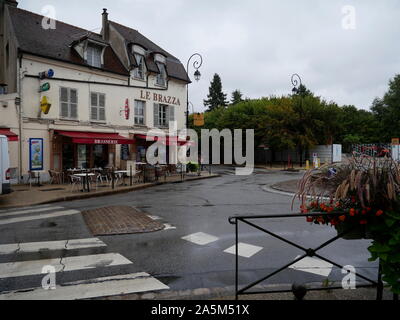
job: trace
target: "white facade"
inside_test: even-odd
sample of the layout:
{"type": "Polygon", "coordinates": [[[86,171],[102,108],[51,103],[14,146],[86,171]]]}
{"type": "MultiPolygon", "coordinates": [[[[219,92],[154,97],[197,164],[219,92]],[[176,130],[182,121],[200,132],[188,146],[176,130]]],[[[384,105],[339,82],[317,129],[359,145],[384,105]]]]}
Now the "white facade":
{"type": "MultiPolygon", "coordinates": [[[[136,134],[144,134],[149,130],[158,126],[154,122],[154,103],[174,107],[174,117],[177,122],[178,130],[185,128],[186,94],[186,83],[178,80],[169,79],[167,88],[163,89],[155,85],[157,75],[148,75],[148,88],[145,81],[127,79],[128,77],[86,67],[30,55],[23,55],[21,69],[20,92],[22,115],[22,134],[19,138],[20,142],[9,142],[10,149],[11,167],[19,168],[19,143],[22,143],[22,174],[26,177],[29,170],[29,138],[42,138],[44,143],[44,174],[51,169],[60,170],[58,166],[52,159],[52,143],[50,133],[53,130],[88,132],[117,133],[127,138],[132,137],[136,134]],[[68,88],[75,89],[77,93],[77,119],[65,118],[61,117],[60,92],[61,88],[68,88]],[[105,95],[105,121],[95,121],[90,118],[91,98],[91,93],[100,93],[105,95]],[[145,101],[145,114],[144,125],[135,125],[135,100],[145,101]],[[48,114],[41,113],[40,102],[45,95],[52,106],[48,114]],[[49,69],[53,69],[55,74],[53,79],[38,80],[37,74],[49,69]],[[51,87],[49,91],[40,93],[38,88],[47,81],[51,87]],[[126,119],[124,109],[127,98],[129,102],[130,112],[129,119],[126,119]]],[[[18,94],[0,95],[0,101],[8,107],[1,107],[0,126],[9,128],[15,133],[19,135],[19,109],[15,104],[15,98],[18,94]]],[[[115,166],[120,167],[120,145],[116,145],[115,154],[115,166]]]]}

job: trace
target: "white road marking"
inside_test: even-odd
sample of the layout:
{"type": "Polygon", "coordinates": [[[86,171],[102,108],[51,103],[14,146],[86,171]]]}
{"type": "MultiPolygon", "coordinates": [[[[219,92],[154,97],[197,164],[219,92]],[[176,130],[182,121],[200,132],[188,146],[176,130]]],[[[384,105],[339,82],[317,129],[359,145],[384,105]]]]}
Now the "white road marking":
{"type": "Polygon", "coordinates": [[[171,225],[172,224],[166,224],[168,223],[164,224],[164,229],[162,230],[172,230],[176,229],[176,227],[171,225]]]}
{"type": "Polygon", "coordinates": [[[30,216],[18,217],[3,219],[0,220],[0,225],[2,225],[20,222],[36,220],[41,219],[53,218],[63,216],[77,214],[81,212],[77,210],[66,210],[64,211],[57,211],[52,213],[48,213],[30,216]]]}
{"type": "Polygon", "coordinates": [[[3,214],[0,214],[0,218],[3,217],[5,217],[17,215],[27,214],[41,212],[53,210],[61,210],[65,209],[64,207],[56,206],[54,207],[37,208],[33,209],[27,209],[15,211],[11,211],[3,214]]]}
{"type": "Polygon", "coordinates": [[[64,240],[56,241],[36,242],[24,243],[4,244],[0,245],[0,255],[10,254],[15,253],[27,253],[44,251],[59,250],[70,250],[83,248],[102,247],[107,246],[100,239],[96,238],[90,238],[86,239],[80,239],[64,240]]]}
{"type": "Polygon", "coordinates": [[[16,291],[0,294],[0,300],[65,300],[84,299],[133,293],[163,290],[169,289],[170,288],[145,272],[139,273],[99,278],[76,282],[66,284],[62,286],[57,286],[55,290],[45,290],[41,288],[30,289],[33,291],[16,291]]]}
{"type": "Polygon", "coordinates": [[[204,245],[217,241],[219,238],[212,235],[207,234],[202,232],[200,232],[192,234],[182,237],[182,239],[199,245],[204,245]]]}
{"type": "Polygon", "coordinates": [[[132,262],[119,254],[111,253],[105,254],[67,257],[64,258],[48,259],[7,263],[0,263],[0,278],[5,278],[41,274],[43,266],[50,265],[54,267],[56,272],[89,269],[99,267],[105,267],[119,265],[131,264],[132,262]]]}
{"type": "Polygon", "coordinates": [[[153,220],[162,220],[162,218],[158,216],[153,215],[149,215],[147,216],[153,220]]]}
{"type": "Polygon", "coordinates": [[[8,209],[4,209],[0,210],[0,215],[4,212],[8,213],[8,212],[24,210],[39,208],[43,208],[51,206],[51,204],[46,204],[42,205],[38,205],[28,206],[13,208],[8,209]]]}
{"type": "MultiPolygon", "coordinates": [[[[262,247],[261,247],[249,244],[239,242],[238,245],[238,255],[246,258],[250,258],[264,248],[262,247]]],[[[224,251],[224,252],[236,255],[236,245],[233,245],[233,246],[225,250],[224,251]]]]}
{"type": "MultiPolygon", "coordinates": [[[[308,257],[306,257],[291,266],[288,268],[301,271],[315,274],[327,277],[331,273],[333,265],[323,260],[316,258],[308,257]]],[[[297,259],[301,256],[298,256],[294,259],[297,259]]]]}

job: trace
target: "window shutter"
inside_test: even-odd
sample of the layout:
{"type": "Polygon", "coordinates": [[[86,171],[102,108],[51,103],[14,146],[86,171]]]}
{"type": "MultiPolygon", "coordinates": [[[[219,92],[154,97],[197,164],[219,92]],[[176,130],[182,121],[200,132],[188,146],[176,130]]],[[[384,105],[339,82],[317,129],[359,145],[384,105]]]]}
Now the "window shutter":
{"type": "Polygon", "coordinates": [[[104,121],[105,121],[105,108],[99,108],[99,120],[104,121]]]}
{"type": "Polygon", "coordinates": [[[63,103],[62,101],[61,106],[61,110],[60,115],[62,118],[66,118],[69,116],[68,112],[69,114],[68,109],[68,103],[63,103]]]}
{"type": "Polygon", "coordinates": [[[97,98],[97,94],[95,93],[91,93],[91,106],[96,106],[98,105],[97,98]]]}
{"type": "Polygon", "coordinates": [[[170,106],[168,107],[169,111],[169,121],[175,121],[175,108],[174,106],[170,106]]]}
{"type": "Polygon", "coordinates": [[[60,98],[62,102],[68,102],[68,89],[66,88],[61,88],[60,98]]]}
{"type": "Polygon", "coordinates": [[[77,112],[77,104],[73,103],[71,103],[70,106],[70,113],[71,111],[70,117],[72,118],[76,118],[78,117],[77,112]]]}
{"type": "Polygon", "coordinates": [[[91,120],[97,120],[97,108],[95,107],[91,107],[91,120]]]}
{"type": "Polygon", "coordinates": [[[153,125],[154,127],[158,127],[159,125],[159,104],[154,104],[154,121],[153,125]]]}
{"type": "Polygon", "coordinates": [[[70,103],[72,103],[76,104],[77,102],[77,90],[73,89],[70,89],[70,103]]]}

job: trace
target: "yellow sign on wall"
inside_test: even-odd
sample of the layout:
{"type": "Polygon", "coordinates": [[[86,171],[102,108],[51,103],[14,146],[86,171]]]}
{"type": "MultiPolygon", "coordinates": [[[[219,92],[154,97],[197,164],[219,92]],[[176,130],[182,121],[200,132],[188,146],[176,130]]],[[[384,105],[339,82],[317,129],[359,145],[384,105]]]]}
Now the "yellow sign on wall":
{"type": "Polygon", "coordinates": [[[201,127],[199,126],[204,126],[205,123],[204,118],[204,114],[200,113],[195,113],[193,116],[194,122],[194,126],[201,127]]]}
{"type": "Polygon", "coordinates": [[[399,145],[400,143],[400,139],[398,138],[392,138],[392,145],[399,145]]]}
{"type": "Polygon", "coordinates": [[[48,101],[48,100],[47,96],[43,96],[43,97],[40,104],[41,109],[44,114],[48,114],[50,109],[51,105],[48,101]]]}

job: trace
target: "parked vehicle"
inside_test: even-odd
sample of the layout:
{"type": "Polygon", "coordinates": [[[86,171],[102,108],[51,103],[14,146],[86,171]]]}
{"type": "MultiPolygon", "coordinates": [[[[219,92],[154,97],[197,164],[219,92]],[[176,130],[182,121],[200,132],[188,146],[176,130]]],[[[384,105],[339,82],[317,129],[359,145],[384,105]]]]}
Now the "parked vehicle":
{"type": "Polygon", "coordinates": [[[8,146],[8,141],[6,136],[0,135],[0,195],[3,194],[7,194],[11,192],[10,179],[10,164],[8,146]]]}

